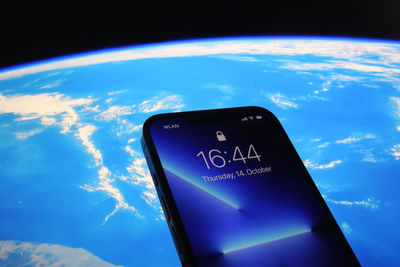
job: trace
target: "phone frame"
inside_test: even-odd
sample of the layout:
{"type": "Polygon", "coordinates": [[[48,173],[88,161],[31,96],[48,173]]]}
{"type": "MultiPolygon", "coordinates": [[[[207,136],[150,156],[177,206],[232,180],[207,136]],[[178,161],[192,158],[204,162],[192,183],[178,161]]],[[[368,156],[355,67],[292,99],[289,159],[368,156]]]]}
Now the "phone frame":
{"type": "MultiPolygon", "coordinates": [[[[246,106],[244,107],[217,109],[194,111],[160,114],[152,116],[145,121],[142,132],[141,143],[144,154],[165,216],[178,254],[181,262],[182,266],[198,266],[195,256],[192,249],[184,227],[182,219],[180,215],[165,174],[151,134],[151,128],[154,122],[164,119],[177,118],[182,118],[189,119],[194,116],[200,120],[205,119],[203,123],[210,120],[214,122],[226,118],[232,118],[233,114],[236,119],[250,114],[255,114],[255,113],[264,115],[275,121],[275,125],[279,127],[299,160],[302,161],[285,131],[283,127],[275,115],[265,108],[254,106],[246,106]]],[[[323,209],[327,216],[327,219],[337,227],[340,237],[352,255],[356,264],[360,264],[344,235],[328,207],[322,196],[303,163],[302,166],[303,170],[306,176],[306,180],[312,188],[313,193],[321,204],[323,209]]]]}

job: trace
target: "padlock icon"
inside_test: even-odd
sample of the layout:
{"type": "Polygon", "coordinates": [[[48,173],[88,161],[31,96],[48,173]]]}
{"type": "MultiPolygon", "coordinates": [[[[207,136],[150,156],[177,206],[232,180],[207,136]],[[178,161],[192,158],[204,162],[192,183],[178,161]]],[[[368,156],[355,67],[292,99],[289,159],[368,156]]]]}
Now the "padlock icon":
{"type": "Polygon", "coordinates": [[[221,131],[217,131],[216,134],[218,141],[226,141],[226,137],[225,136],[221,131]]]}

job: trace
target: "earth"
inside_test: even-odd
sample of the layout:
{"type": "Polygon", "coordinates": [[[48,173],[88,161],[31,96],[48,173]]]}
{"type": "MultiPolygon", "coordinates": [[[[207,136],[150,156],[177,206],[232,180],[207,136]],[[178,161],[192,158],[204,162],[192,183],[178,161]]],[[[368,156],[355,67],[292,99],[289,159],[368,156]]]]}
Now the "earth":
{"type": "Polygon", "coordinates": [[[400,244],[400,196],[398,192],[400,183],[400,43],[396,41],[313,37],[307,38],[248,37],[244,38],[210,39],[173,42],[98,51],[47,60],[0,70],[0,266],[32,265],[99,266],[180,266],[179,261],[141,150],[139,142],[143,122],[150,116],[158,113],[243,106],[261,106],[273,112],[280,120],[359,260],[363,266],[400,266],[398,251],[400,244]]]}

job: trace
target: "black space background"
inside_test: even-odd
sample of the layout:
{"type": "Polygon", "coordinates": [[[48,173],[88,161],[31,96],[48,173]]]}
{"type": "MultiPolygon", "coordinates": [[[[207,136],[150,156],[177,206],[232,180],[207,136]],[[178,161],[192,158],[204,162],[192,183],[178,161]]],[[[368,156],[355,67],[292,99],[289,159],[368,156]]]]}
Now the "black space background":
{"type": "Polygon", "coordinates": [[[232,1],[217,1],[213,3],[197,2],[187,2],[180,4],[169,2],[150,2],[145,5],[138,6],[133,2],[126,6],[122,5],[117,7],[104,5],[97,9],[66,6],[39,7],[34,0],[27,4],[15,4],[10,11],[5,7],[1,11],[5,16],[0,16],[0,68],[12,66],[48,58],[107,48],[184,39],[232,36],[283,35],[306,35],[355,37],[400,40],[400,1],[395,0],[369,1],[323,1],[317,2],[293,1],[269,1],[259,2],[243,1],[238,4],[232,1]],[[76,10],[85,15],[66,16],[49,16],[49,14],[68,13],[76,10]]]}

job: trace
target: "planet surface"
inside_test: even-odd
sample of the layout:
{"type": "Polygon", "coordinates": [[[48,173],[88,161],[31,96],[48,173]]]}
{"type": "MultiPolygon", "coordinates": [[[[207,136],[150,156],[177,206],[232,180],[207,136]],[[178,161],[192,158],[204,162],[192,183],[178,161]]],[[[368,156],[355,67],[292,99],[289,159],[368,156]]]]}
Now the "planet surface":
{"type": "Polygon", "coordinates": [[[261,106],[273,112],[279,119],[362,265],[367,266],[399,266],[398,250],[400,243],[400,193],[400,43],[394,41],[334,38],[297,38],[249,37],[173,42],[98,51],[48,60],[0,70],[0,266],[47,266],[180,266],[179,261],[139,143],[143,123],[150,116],[159,113],[243,106],[261,106]]]}

